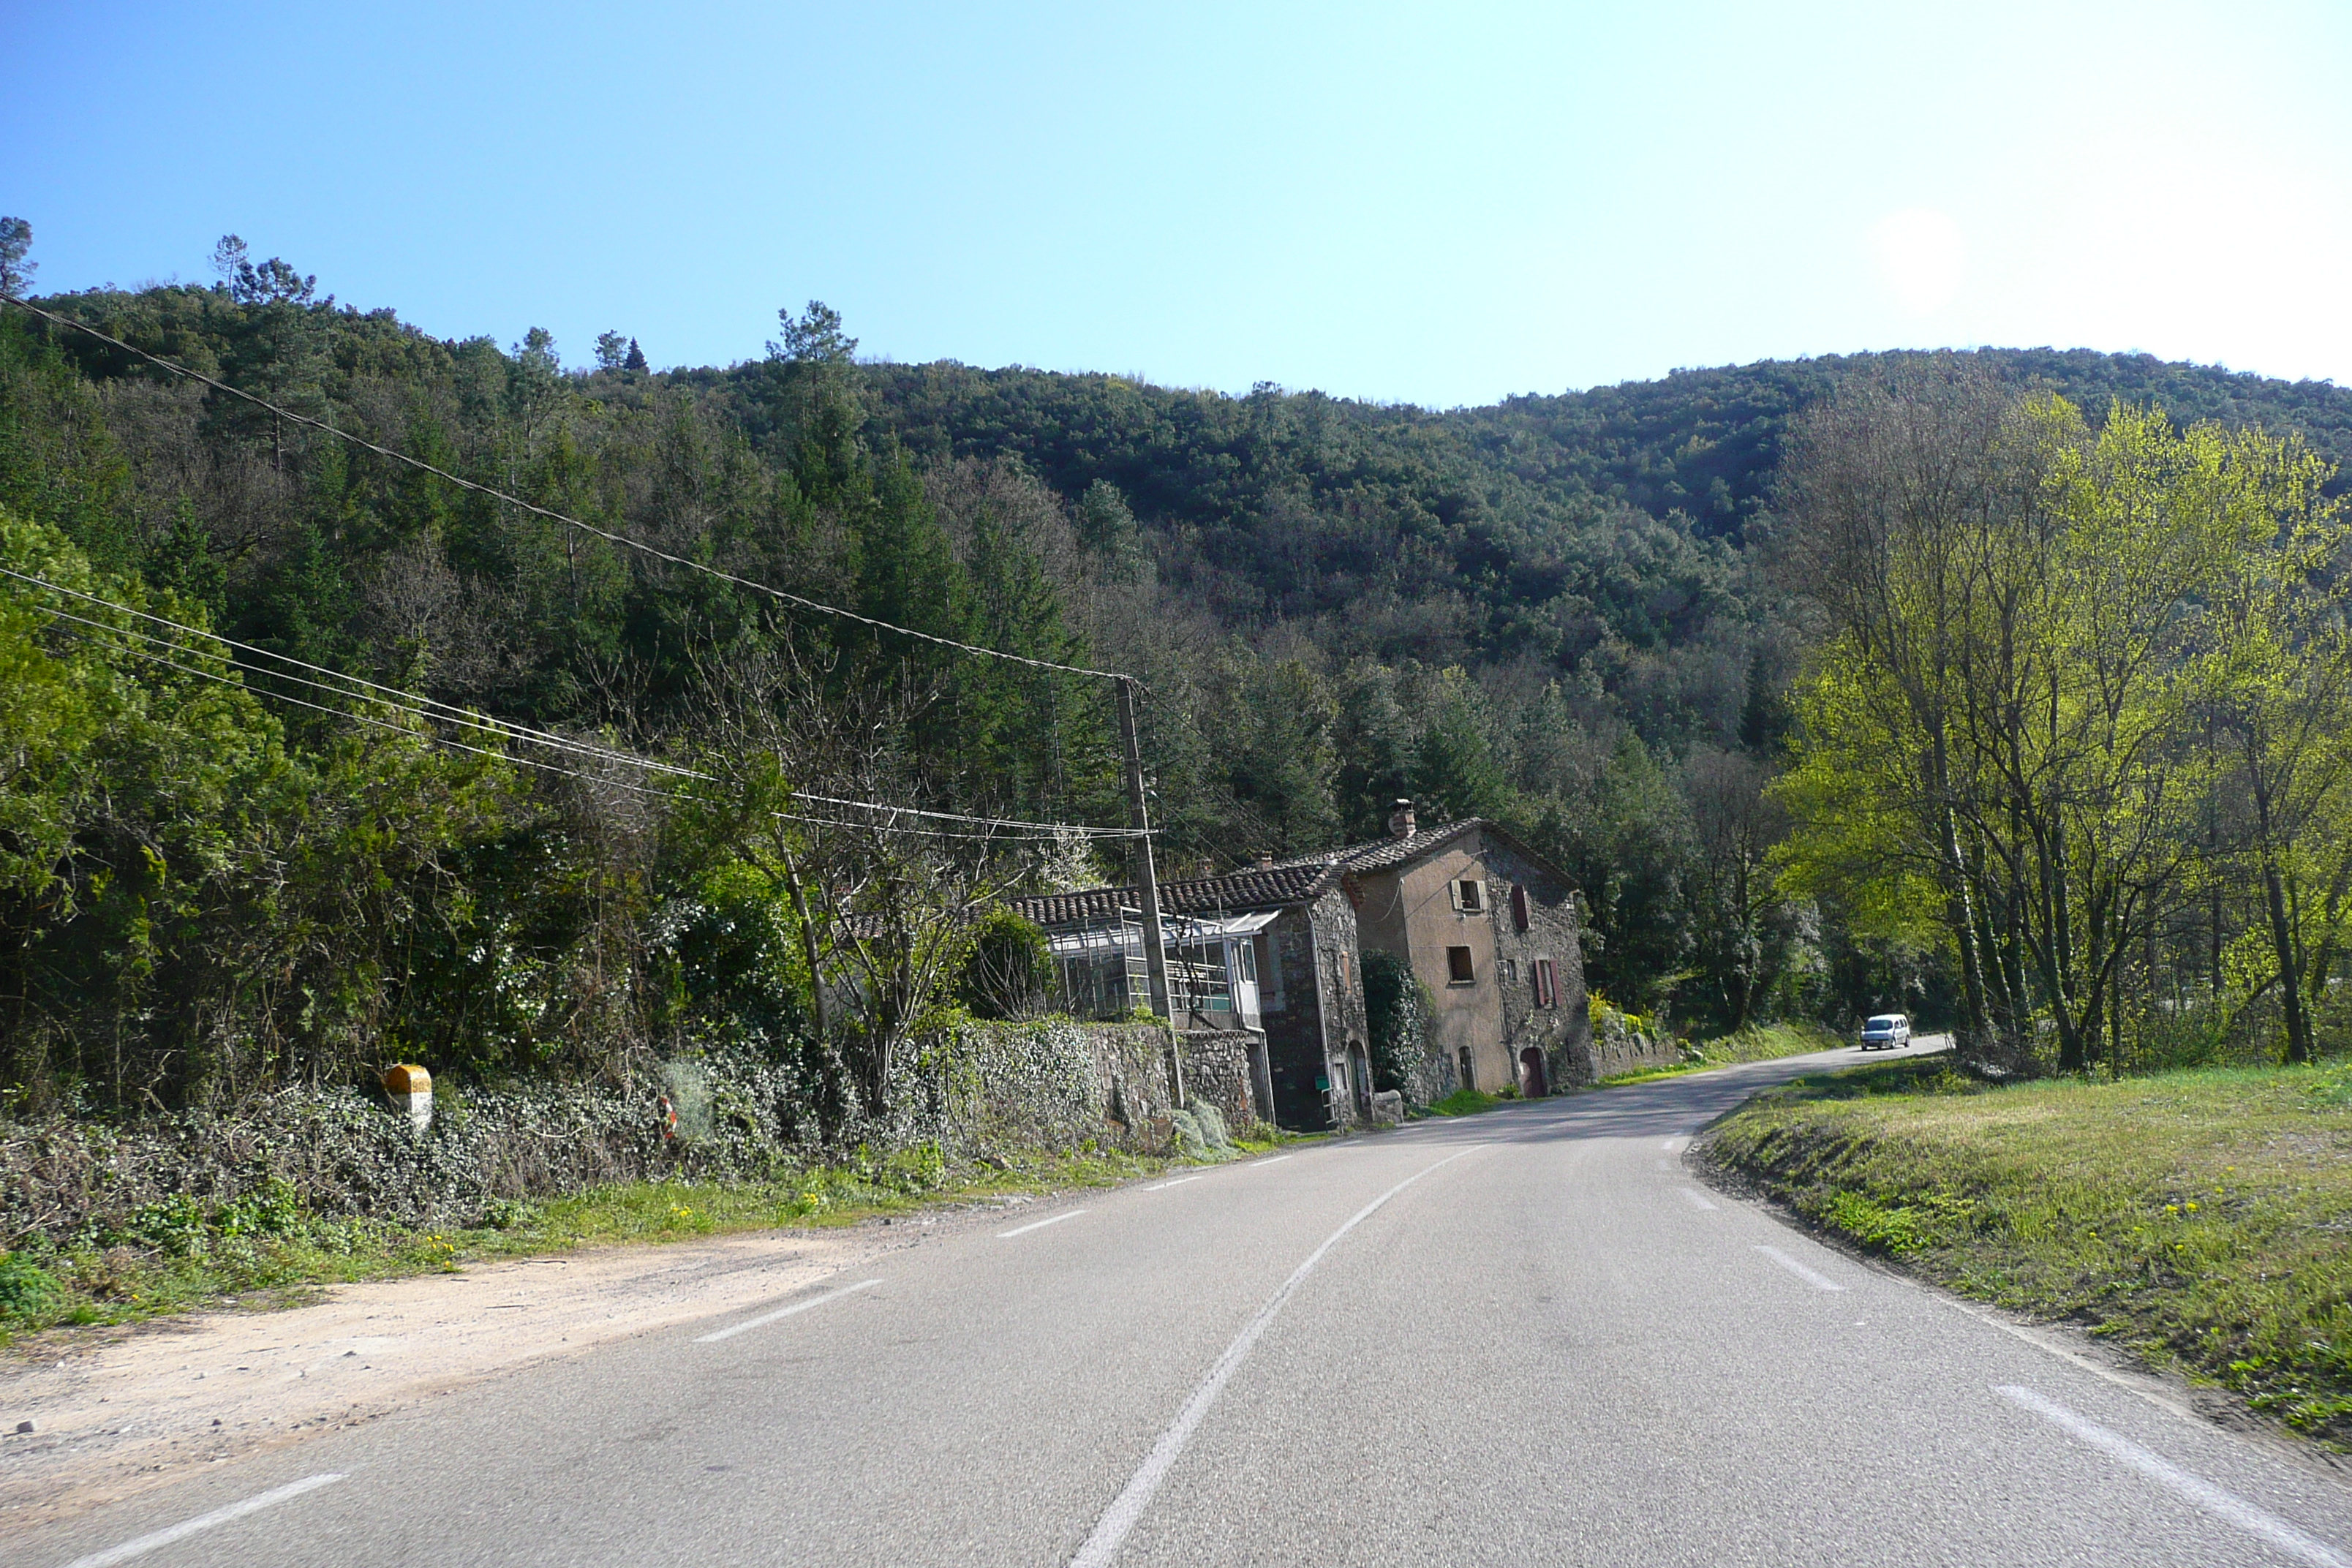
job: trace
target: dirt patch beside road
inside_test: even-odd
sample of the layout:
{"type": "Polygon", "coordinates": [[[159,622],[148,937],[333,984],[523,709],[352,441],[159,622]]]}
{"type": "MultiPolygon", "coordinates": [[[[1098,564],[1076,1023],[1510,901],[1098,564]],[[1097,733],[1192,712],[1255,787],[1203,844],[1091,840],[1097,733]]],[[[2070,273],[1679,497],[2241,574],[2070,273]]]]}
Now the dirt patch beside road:
{"type": "Polygon", "coordinates": [[[318,1304],[264,1313],[215,1313],[161,1321],[93,1338],[89,1331],[23,1341],[0,1365],[0,1532],[68,1516],[180,1475],[188,1468],[385,1414],[470,1382],[653,1330],[726,1313],[804,1288],[913,1239],[914,1226],[830,1233],[768,1232],[702,1243],[613,1249],[476,1266],[459,1273],[331,1287],[318,1304]]]}

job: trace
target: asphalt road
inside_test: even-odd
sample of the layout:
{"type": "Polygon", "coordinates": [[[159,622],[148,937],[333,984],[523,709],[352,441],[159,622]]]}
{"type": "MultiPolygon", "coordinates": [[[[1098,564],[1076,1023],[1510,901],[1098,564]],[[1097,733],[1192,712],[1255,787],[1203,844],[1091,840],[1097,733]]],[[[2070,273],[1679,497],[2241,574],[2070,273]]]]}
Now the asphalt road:
{"type": "Polygon", "coordinates": [[[2234,1436],[1969,1309],[1816,1245],[1762,1209],[1699,1186],[1678,1157],[1689,1136],[1757,1088],[1852,1051],[1581,1095],[1044,1204],[999,1219],[946,1226],[871,1269],[761,1307],[517,1373],[380,1421],[233,1462],[6,1545],[9,1564],[819,1564],[1624,1563],[1629,1564],[2352,1564],[2352,1487],[2264,1443],[2234,1436]]]}

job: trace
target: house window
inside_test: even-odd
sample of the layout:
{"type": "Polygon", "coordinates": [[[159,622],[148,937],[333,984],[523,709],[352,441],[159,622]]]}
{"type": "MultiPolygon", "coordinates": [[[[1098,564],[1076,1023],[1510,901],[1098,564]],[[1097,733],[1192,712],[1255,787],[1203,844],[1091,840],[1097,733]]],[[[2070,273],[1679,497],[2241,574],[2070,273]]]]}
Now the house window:
{"type": "Polygon", "coordinates": [[[1524,933],[1529,929],[1530,921],[1528,892],[1523,885],[1514,884],[1511,889],[1510,900],[1514,929],[1524,933]]]}
{"type": "Polygon", "coordinates": [[[1459,985],[1471,984],[1475,980],[1471,949],[1466,946],[1448,946],[1446,955],[1449,984],[1459,985]]]}
{"type": "Polygon", "coordinates": [[[1459,879],[1451,883],[1454,908],[1464,913],[1483,913],[1486,909],[1484,883],[1475,879],[1459,879]]]}
{"type": "Polygon", "coordinates": [[[1533,970],[1534,991],[1536,1005],[1542,1008],[1550,1008],[1558,1006],[1558,994],[1554,962],[1547,957],[1534,960],[1533,970]]]}
{"type": "Polygon", "coordinates": [[[1517,961],[1510,958],[1502,958],[1497,960],[1497,976],[1498,984],[1504,986],[1508,986],[1516,984],[1517,978],[1517,961]]]}

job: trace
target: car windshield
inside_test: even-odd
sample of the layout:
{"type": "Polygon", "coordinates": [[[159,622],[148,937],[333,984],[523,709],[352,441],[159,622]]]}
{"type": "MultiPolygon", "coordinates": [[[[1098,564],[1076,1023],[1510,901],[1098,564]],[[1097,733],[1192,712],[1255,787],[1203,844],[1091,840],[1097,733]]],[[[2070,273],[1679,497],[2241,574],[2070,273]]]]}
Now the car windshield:
{"type": "Polygon", "coordinates": [[[1902,1024],[1904,1020],[1903,1016],[1897,1015],[1872,1016],[1864,1026],[1870,1029],[1891,1029],[1902,1024]]]}

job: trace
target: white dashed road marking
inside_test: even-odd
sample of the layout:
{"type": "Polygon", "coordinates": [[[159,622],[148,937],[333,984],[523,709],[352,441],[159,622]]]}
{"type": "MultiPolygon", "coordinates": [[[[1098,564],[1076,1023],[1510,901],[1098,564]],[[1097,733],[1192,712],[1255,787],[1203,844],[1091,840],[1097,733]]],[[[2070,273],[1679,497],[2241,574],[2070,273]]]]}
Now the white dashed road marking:
{"type": "Polygon", "coordinates": [[[1118,1497],[1113,1500],[1075,1557],[1072,1568],[1107,1568],[1224,1385],[1301,1283],[1337,1243],[1409,1185],[1484,1145],[1473,1145],[1422,1169],[1390,1188],[1347,1220],[1304,1260],[1222,1353],[1118,1497]]]}
{"type": "Polygon", "coordinates": [[[1847,1288],[1775,1247],[1759,1244],[1756,1248],[1787,1271],[1816,1289],[1826,1291],[1843,1291],[1847,1288]]]}
{"type": "Polygon", "coordinates": [[[339,1473],[325,1473],[306,1478],[107,1550],[77,1559],[66,1568],[106,1568],[251,1513],[293,1499],[346,1478],[339,1473]]]}
{"type": "Polygon", "coordinates": [[[1082,1208],[1070,1210],[1061,1214],[1024,1225],[1004,1232],[997,1233],[1000,1239],[1008,1239],[1019,1237],[1032,1231],[1077,1217],[1089,1211],[1082,1208]]]}
{"type": "Polygon", "coordinates": [[[698,1338],[696,1343],[712,1343],[872,1288],[882,1283],[880,1279],[867,1279],[765,1313],[698,1338]]]}
{"type": "Polygon", "coordinates": [[[1693,1189],[1685,1188],[1677,1189],[1685,1200],[1697,1210],[1707,1212],[1715,1212],[1718,1207],[1693,1189]]]}

